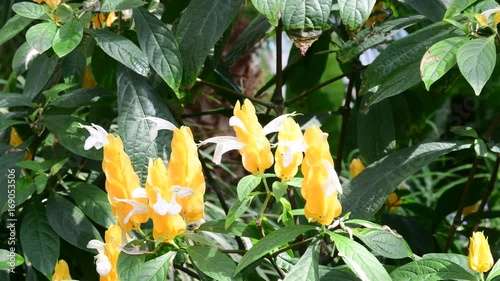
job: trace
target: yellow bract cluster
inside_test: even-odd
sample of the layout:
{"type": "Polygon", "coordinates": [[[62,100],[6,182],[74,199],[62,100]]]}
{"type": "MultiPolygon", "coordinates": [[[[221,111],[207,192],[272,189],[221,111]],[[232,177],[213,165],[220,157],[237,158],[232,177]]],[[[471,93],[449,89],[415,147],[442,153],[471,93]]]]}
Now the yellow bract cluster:
{"type": "Polygon", "coordinates": [[[475,272],[482,273],[489,271],[493,265],[494,261],[491,253],[487,238],[484,236],[483,232],[474,232],[470,240],[468,260],[468,264],[469,268],[475,272]]]}
{"type": "Polygon", "coordinates": [[[51,281],[58,281],[67,280],[71,280],[72,278],[70,275],[69,269],[68,265],[65,260],[59,260],[55,267],[55,271],[52,277],[51,281]]]}

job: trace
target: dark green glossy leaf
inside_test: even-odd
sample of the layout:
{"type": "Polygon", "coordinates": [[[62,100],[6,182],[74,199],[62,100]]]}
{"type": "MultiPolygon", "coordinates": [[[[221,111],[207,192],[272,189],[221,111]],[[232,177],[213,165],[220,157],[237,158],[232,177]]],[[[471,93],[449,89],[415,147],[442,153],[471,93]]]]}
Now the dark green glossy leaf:
{"type": "Polygon", "coordinates": [[[27,75],[23,93],[27,98],[34,99],[42,91],[47,83],[51,77],[56,67],[58,58],[54,55],[50,58],[45,55],[40,55],[35,58],[31,64],[27,75]]]}
{"type": "Polygon", "coordinates": [[[478,1],[476,0],[453,0],[447,10],[444,16],[445,19],[449,19],[458,14],[468,7],[478,1]]]}
{"type": "Polygon", "coordinates": [[[344,193],[342,197],[342,204],[344,213],[351,212],[351,218],[370,219],[380,208],[385,202],[388,197],[397,187],[402,182],[417,171],[428,164],[437,157],[448,153],[454,151],[470,148],[471,142],[432,142],[423,144],[413,147],[405,148],[395,152],[371,164],[348,184],[344,188],[344,193]]]}
{"type": "Polygon", "coordinates": [[[0,108],[6,108],[20,106],[25,106],[34,108],[35,106],[34,105],[29,98],[20,94],[0,94],[0,108]]]}
{"type": "Polygon", "coordinates": [[[319,280],[319,272],[318,268],[319,264],[319,256],[321,244],[321,240],[315,238],[311,243],[304,254],[300,258],[297,262],[287,274],[283,281],[300,281],[319,280]]]}
{"type": "Polygon", "coordinates": [[[108,55],[142,76],[148,76],[150,71],[147,57],[134,43],[126,38],[113,32],[101,29],[102,30],[88,30],[95,39],[101,49],[108,55]]]}
{"type": "Polygon", "coordinates": [[[458,265],[450,261],[436,258],[425,258],[404,265],[395,269],[391,274],[392,281],[409,281],[432,280],[430,281],[439,280],[467,280],[474,281],[478,279],[458,265]]]}
{"type": "Polygon", "coordinates": [[[319,280],[322,281],[340,280],[345,281],[359,281],[360,279],[355,275],[354,275],[348,267],[344,265],[344,266],[335,267],[333,268],[328,266],[324,266],[320,265],[319,268],[319,280]]]}
{"type": "Polygon", "coordinates": [[[101,100],[105,97],[114,97],[107,89],[101,88],[81,88],[79,89],[72,90],[62,95],[57,97],[50,102],[50,105],[62,108],[73,108],[83,106],[90,105],[97,102],[101,100]]]}
{"type": "Polygon", "coordinates": [[[176,37],[179,44],[179,49],[181,53],[183,66],[183,77],[182,84],[186,86],[192,86],[199,74],[205,61],[211,50],[229,26],[238,12],[242,2],[241,0],[191,0],[183,14],[176,30],[176,37]]]}
{"type": "Polygon", "coordinates": [[[82,39],[83,35],[83,28],[78,19],[75,18],[69,22],[63,25],[57,32],[53,39],[52,43],[52,47],[54,51],[59,57],[63,57],[75,49],[80,43],[82,39]]]}
{"type": "Polygon", "coordinates": [[[252,200],[255,196],[245,196],[243,200],[238,200],[232,204],[228,212],[225,224],[226,229],[237,219],[250,207],[252,200]]]}
{"type": "Polygon", "coordinates": [[[376,0],[339,0],[338,2],[339,6],[339,10],[342,21],[348,26],[350,30],[355,30],[361,26],[369,17],[372,10],[375,4],[376,0]]]}
{"type": "Polygon", "coordinates": [[[267,18],[268,22],[273,26],[277,26],[281,15],[280,14],[280,0],[252,0],[252,3],[255,8],[263,15],[267,18]]]}
{"type": "Polygon", "coordinates": [[[33,19],[23,17],[18,15],[15,15],[11,18],[10,18],[0,30],[0,45],[4,44],[6,42],[15,36],[30,24],[33,20],[33,19]]]}
{"type": "Polygon", "coordinates": [[[117,263],[118,273],[119,280],[124,281],[136,281],[144,265],[145,257],[144,255],[130,255],[123,252],[120,252],[117,263]]]}
{"type": "Polygon", "coordinates": [[[145,9],[134,9],[134,18],[137,26],[137,30],[140,46],[145,53],[151,65],[164,81],[173,89],[177,91],[180,85],[182,78],[182,67],[181,56],[177,42],[174,36],[164,23],[145,9]]]}
{"type": "Polygon", "coordinates": [[[131,9],[133,9],[144,5],[147,3],[141,0],[104,0],[100,5],[100,11],[103,12],[113,12],[131,9]]]}
{"type": "Polygon", "coordinates": [[[168,279],[168,272],[170,263],[175,256],[176,252],[169,252],[154,259],[150,260],[144,264],[137,280],[138,281],[162,281],[168,279]]]}
{"type": "Polygon", "coordinates": [[[17,74],[22,74],[28,69],[30,62],[38,55],[32,56],[37,51],[33,48],[26,42],[24,42],[15,52],[12,61],[12,67],[13,71],[17,74]]]}
{"type": "Polygon", "coordinates": [[[442,20],[446,12],[446,8],[442,0],[403,0],[402,2],[408,5],[414,9],[419,13],[425,16],[434,22],[438,22],[442,20]]]}
{"type": "Polygon", "coordinates": [[[59,237],[55,231],[51,227],[48,222],[44,206],[40,204],[35,204],[28,207],[21,225],[20,234],[20,240],[24,253],[34,268],[35,268],[44,274],[47,278],[51,278],[57,261],[59,256],[60,242],[59,237]]]}
{"type": "Polygon", "coordinates": [[[316,227],[308,225],[294,225],[281,228],[272,232],[263,238],[259,241],[251,248],[246,253],[241,260],[236,269],[235,274],[243,270],[243,269],[272,251],[278,247],[294,239],[298,236],[316,228],[316,227]]]}
{"type": "Polygon", "coordinates": [[[372,250],[374,254],[393,259],[400,259],[414,256],[409,246],[404,239],[400,236],[390,232],[386,230],[378,229],[366,228],[364,229],[355,229],[353,234],[357,237],[372,250]]]}
{"type": "Polygon", "coordinates": [[[31,47],[35,49],[38,53],[42,53],[46,51],[52,47],[52,42],[58,30],[57,24],[53,22],[43,22],[45,23],[40,23],[29,28],[26,34],[26,40],[31,47]]]}
{"type": "Polygon", "coordinates": [[[193,246],[188,248],[187,247],[187,252],[192,260],[197,269],[215,280],[225,281],[238,280],[242,280],[241,274],[236,274],[234,277],[233,274],[236,266],[233,260],[226,255],[218,251],[217,248],[209,247],[193,246]]]}
{"type": "Polygon", "coordinates": [[[81,182],[66,182],[71,191],[70,195],[73,199],[77,205],[87,216],[100,225],[106,228],[113,224],[117,224],[116,219],[112,213],[108,198],[106,193],[97,187],[93,185],[81,182]]]}
{"type": "Polygon", "coordinates": [[[87,244],[89,241],[94,239],[102,241],[100,234],[79,208],[69,201],[58,195],[48,197],[46,210],[48,222],[58,235],[69,243],[83,250],[92,252],[95,250],[87,249],[87,244]]]}
{"type": "MultiPolygon", "coordinates": [[[[467,271],[471,274],[474,275],[479,278],[479,274],[473,271],[469,268],[468,263],[468,257],[464,255],[451,253],[430,253],[424,255],[423,258],[434,258],[447,260],[452,262],[458,265],[467,271]]],[[[491,273],[493,270],[489,272],[491,273]]]]}

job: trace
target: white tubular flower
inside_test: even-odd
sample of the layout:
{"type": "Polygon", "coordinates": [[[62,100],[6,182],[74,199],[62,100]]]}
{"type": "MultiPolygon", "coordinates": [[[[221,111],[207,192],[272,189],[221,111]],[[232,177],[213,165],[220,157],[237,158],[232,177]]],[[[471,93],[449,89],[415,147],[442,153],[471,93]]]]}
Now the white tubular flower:
{"type": "Polygon", "coordinates": [[[271,133],[277,132],[280,130],[281,124],[286,118],[295,116],[297,115],[296,112],[293,112],[289,114],[284,114],[277,117],[272,120],[266,125],[263,128],[262,133],[265,135],[267,135],[271,133]]]}
{"type": "Polygon", "coordinates": [[[324,190],[326,197],[330,196],[336,191],[342,194],[343,190],[338,176],[333,166],[329,161],[325,160],[323,160],[323,164],[327,170],[328,172],[328,176],[327,180],[323,183],[323,192],[324,190]]]}
{"type": "Polygon", "coordinates": [[[121,199],[114,197],[116,198],[114,198],[116,202],[121,202],[126,203],[132,206],[133,208],[127,215],[124,219],[124,223],[127,224],[132,216],[136,215],[137,214],[148,214],[148,206],[134,200],[126,199],[121,199]]]}
{"type": "Polygon", "coordinates": [[[172,187],[172,198],[171,202],[164,200],[159,189],[155,190],[157,196],[157,200],[155,204],[153,204],[153,208],[154,212],[161,216],[163,216],[167,214],[172,215],[176,215],[180,213],[183,207],[177,202],[177,198],[183,198],[194,194],[194,191],[190,188],[184,188],[176,185],[172,187]]]}
{"type": "Polygon", "coordinates": [[[172,131],[176,130],[177,128],[174,124],[166,120],[156,117],[145,117],[144,119],[151,121],[153,124],[150,129],[149,133],[151,140],[155,140],[158,134],[158,131],[164,129],[172,131]]]}
{"type": "Polygon", "coordinates": [[[110,272],[112,268],[112,265],[108,257],[104,254],[98,254],[96,257],[96,270],[100,276],[107,276],[110,272]]]}
{"type": "Polygon", "coordinates": [[[107,138],[108,134],[109,133],[100,126],[92,123],[91,126],[85,125],[79,123],[80,128],[85,128],[90,134],[90,136],[86,139],[84,147],[85,150],[89,150],[90,148],[94,147],[97,149],[101,149],[104,145],[108,144],[108,140],[107,138]]]}
{"type": "Polygon", "coordinates": [[[211,143],[217,144],[214,152],[213,161],[216,165],[221,163],[221,159],[223,154],[229,151],[235,150],[239,150],[244,148],[244,144],[241,143],[236,137],[230,136],[220,136],[216,137],[213,137],[206,140],[200,144],[211,143]]]}
{"type": "Polygon", "coordinates": [[[284,167],[288,167],[291,163],[293,159],[294,158],[292,158],[295,153],[304,152],[306,152],[305,151],[307,147],[304,141],[301,139],[302,140],[294,141],[286,141],[278,142],[274,145],[277,146],[283,146],[287,148],[287,149],[283,155],[283,165],[284,167]]]}

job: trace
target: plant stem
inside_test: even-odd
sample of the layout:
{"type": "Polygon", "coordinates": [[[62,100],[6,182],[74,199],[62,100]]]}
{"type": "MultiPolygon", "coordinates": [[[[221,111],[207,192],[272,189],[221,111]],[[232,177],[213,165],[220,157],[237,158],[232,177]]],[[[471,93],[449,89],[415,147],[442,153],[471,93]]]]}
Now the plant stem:
{"type": "Polygon", "coordinates": [[[276,86],[274,94],[271,100],[274,104],[276,113],[278,116],[283,114],[284,108],[283,90],[282,92],[283,84],[283,80],[282,57],[282,24],[281,19],[275,29],[276,33],[276,86]]]}
{"type": "Polygon", "coordinates": [[[243,99],[248,99],[254,103],[259,104],[272,109],[276,107],[273,103],[264,101],[258,99],[233,90],[234,89],[227,88],[223,86],[198,78],[197,77],[196,82],[212,87],[213,89],[217,89],[222,90],[233,95],[243,99]]]}
{"type": "Polygon", "coordinates": [[[258,214],[258,222],[257,220],[258,225],[260,225],[263,217],[264,216],[264,212],[267,207],[267,205],[272,195],[272,193],[268,191],[265,199],[262,206],[261,207],[258,214]]]}
{"type": "Polygon", "coordinates": [[[342,122],[341,129],[339,137],[337,152],[337,165],[335,165],[335,169],[338,175],[340,175],[342,167],[343,152],[344,148],[345,139],[347,131],[347,126],[350,114],[350,110],[351,110],[350,106],[354,85],[354,75],[350,75],[349,82],[344,105],[341,111],[342,117],[342,122]]]}
{"type": "Polygon", "coordinates": [[[457,212],[455,215],[446,243],[443,249],[443,253],[447,253],[453,241],[455,233],[457,229],[462,223],[462,216],[463,210],[465,206],[467,197],[476,172],[479,161],[482,157],[475,157],[472,167],[469,173],[467,182],[461,198],[457,212]]]}
{"type": "Polygon", "coordinates": [[[200,278],[197,273],[191,270],[180,265],[174,263],[174,268],[179,270],[185,273],[190,276],[199,280],[200,280],[200,278]]]}
{"type": "MultiPolygon", "coordinates": [[[[287,189],[287,192],[289,200],[292,210],[298,209],[297,208],[297,204],[296,202],[293,188],[289,186],[287,189]]],[[[299,224],[299,216],[295,215],[294,218],[294,222],[296,225],[299,224]]]]}
{"type": "Polygon", "coordinates": [[[275,257],[281,253],[290,250],[288,249],[293,249],[300,246],[304,246],[303,245],[308,243],[314,239],[314,237],[311,237],[304,240],[297,242],[296,242],[285,247],[276,251],[271,254],[272,257],[275,257]]]}
{"type": "Polygon", "coordinates": [[[491,195],[494,188],[494,185],[497,179],[498,174],[500,165],[500,154],[498,154],[491,174],[490,180],[488,183],[487,189],[483,196],[482,200],[477,212],[473,229],[474,232],[477,231],[481,218],[481,216],[487,203],[489,198],[491,195]]]}

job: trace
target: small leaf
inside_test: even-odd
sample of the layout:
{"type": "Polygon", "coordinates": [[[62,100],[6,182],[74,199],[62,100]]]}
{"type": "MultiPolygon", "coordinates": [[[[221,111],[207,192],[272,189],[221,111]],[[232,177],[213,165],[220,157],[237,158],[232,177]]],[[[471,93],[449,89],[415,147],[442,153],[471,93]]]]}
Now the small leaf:
{"type": "Polygon", "coordinates": [[[467,81],[473,88],[476,95],[480,95],[481,91],[493,72],[496,61],[496,50],[494,36],[487,38],[482,38],[470,40],[464,44],[458,49],[457,60],[460,71],[467,81]]]}
{"type": "Polygon", "coordinates": [[[41,5],[29,2],[19,2],[21,3],[16,3],[12,6],[12,10],[17,14],[23,17],[33,19],[38,19],[45,15],[47,13],[44,7],[41,5]]]}
{"type": "Polygon", "coordinates": [[[44,170],[40,163],[33,160],[23,160],[25,161],[18,162],[16,165],[19,167],[30,170],[35,171],[41,173],[43,173],[44,170]]]}
{"type": "Polygon", "coordinates": [[[262,177],[253,175],[247,175],[240,180],[237,185],[237,192],[239,201],[243,201],[246,196],[250,193],[261,183],[262,177]]]}
{"type": "Polygon", "coordinates": [[[136,281],[144,265],[145,257],[144,255],[130,255],[123,252],[120,252],[117,263],[118,278],[122,281],[136,281]]]}
{"type": "Polygon", "coordinates": [[[245,254],[236,268],[235,274],[239,272],[251,264],[267,254],[271,252],[276,248],[294,239],[298,236],[316,228],[316,227],[309,225],[294,225],[281,228],[272,232],[263,238],[259,241],[251,248],[245,254]]]}
{"type": "Polygon", "coordinates": [[[392,233],[386,230],[376,229],[371,229],[355,229],[354,234],[357,237],[372,250],[374,254],[393,259],[400,259],[414,256],[409,246],[406,242],[401,236],[397,237],[392,233]]]}
{"type": "Polygon", "coordinates": [[[276,181],[272,183],[272,192],[274,197],[279,201],[283,195],[287,192],[288,186],[286,182],[276,181]]]}
{"type": "Polygon", "coordinates": [[[387,272],[379,261],[364,247],[353,240],[336,233],[331,232],[327,232],[333,240],[336,248],[339,252],[339,255],[349,267],[358,277],[364,281],[367,280],[391,280],[387,272]]]}
{"type": "Polygon", "coordinates": [[[83,250],[93,252],[95,250],[87,249],[87,243],[91,240],[96,239],[102,242],[102,239],[98,231],[86,217],[80,209],[69,201],[58,195],[50,196],[47,202],[46,212],[48,221],[51,227],[55,230],[57,234],[69,243],[83,250]]]}
{"type": "Polygon", "coordinates": [[[319,280],[319,272],[318,268],[319,264],[319,256],[321,244],[319,239],[314,239],[311,243],[304,254],[301,257],[288,273],[283,281],[300,281],[319,280]]]}
{"type": "Polygon", "coordinates": [[[147,57],[134,43],[126,38],[110,31],[101,29],[99,30],[88,30],[95,39],[100,48],[108,55],[137,73],[143,76],[148,76],[150,71],[147,57]]]}
{"type": "Polygon", "coordinates": [[[0,249],[0,269],[5,269],[9,270],[20,265],[24,263],[24,258],[20,255],[18,254],[13,251],[8,251],[4,249],[0,249]]]}
{"type": "Polygon", "coordinates": [[[0,30],[0,45],[4,44],[6,42],[15,36],[31,23],[34,20],[17,15],[15,15],[11,18],[10,18],[0,30]]]}
{"type": "Polygon", "coordinates": [[[66,182],[71,192],[70,195],[81,210],[90,218],[100,225],[107,228],[111,225],[117,223],[116,219],[112,213],[108,198],[106,193],[97,187],[93,185],[81,182],[66,182]]]}
{"type": "Polygon", "coordinates": [[[280,13],[280,0],[252,0],[253,5],[259,12],[265,16],[271,25],[276,27],[281,16],[280,13]]]}
{"type": "Polygon", "coordinates": [[[72,51],[78,46],[81,41],[83,37],[83,28],[78,19],[75,18],[68,23],[64,24],[57,32],[53,39],[52,43],[52,47],[54,51],[59,57],[63,57],[72,51]]]}
{"type": "Polygon", "coordinates": [[[169,265],[175,256],[176,252],[169,252],[161,256],[151,260],[147,261],[142,268],[137,281],[158,281],[167,280],[169,276],[168,275],[169,265]]]}
{"type": "Polygon", "coordinates": [[[479,138],[478,134],[477,133],[474,129],[474,128],[467,126],[455,126],[450,128],[450,131],[460,136],[466,137],[479,138]]]}
{"type": "Polygon", "coordinates": [[[476,0],[456,0],[452,1],[447,10],[444,16],[444,19],[449,19],[458,14],[474,3],[478,1],[476,0]]]}
{"type": "Polygon", "coordinates": [[[47,176],[43,173],[38,175],[34,178],[34,181],[36,185],[37,193],[40,194],[44,191],[48,180],[47,176]]]}
{"type": "Polygon", "coordinates": [[[338,2],[340,10],[339,10],[342,21],[347,24],[350,30],[355,30],[361,26],[369,17],[372,10],[375,4],[376,0],[339,0],[338,2]]]}
{"type": "Polygon", "coordinates": [[[481,139],[475,139],[473,144],[475,153],[476,153],[476,156],[481,157],[486,157],[488,153],[488,147],[485,142],[481,139]]]}
{"type": "Polygon", "coordinates": [[[433,83],[438,80],[452,68],[456,63],[456,54],[458,50],[468,39],[467,37],[453,37],[441,41],[431,46],[423,56],[420,66],[420,71],[422,78],[427,90],[428,90],[433,83]]]}
{"type": "Polygon", "coordinates": [[[164,23],[146,9],[140,8],[134,10],[134,18],[137,26],[137,30],[139,41],[141,48],[145,53],[151,65],[164,81],[175,91],[177,91],[180,85],[182,77],[182,67],[181,56],[177,42],[174,36],[164,23]]]}
{"type": "Polygon", "coordinates": [[[225,228],[228,229],[231,224],[244,213],[245,213],[248,208],[249,208],[251,203],[254,196],[246,196],[242,201],[238,200],[234,203],[231,206],[228,212],[225,224],[225,228]]]}
{"type": "Polygon", "coordinates": [[[57,234],[50,226],[46,215],[44,206],[40,204],[36,204],[28,207],[21,225],[20,234],[20,240],[24,253],[31,264],[48,278],[51,278],[57,261],[59,256],[60,244],[59,236],[57,234]]]}
{"type": "Polygon", "coordinates": [[[57,24],[53,22],[43,22],[45,23],[40,23],[29,28],[26,34],[26,40],[30,46],[36,50],[40,54],[46,51],[52,47],[52,42],[58,30],[57,24]]]}
{"type": "Polygon", "coordinates": [[[209,247],[193,246],[188,248],[187,247],[187,252],[192,260],[195,266],[204,274],[216,280],[221,281],[242,280],[241,274],[236,274],[234,277],[233,274],[236,266],[233,260],[226,255],[218,251],[217,248],[209,247]]]}
{"type": "Polygon", "coordinates": [[[487,277],[486,281],[494,281],[494,278],[500,276],[500,258],[495,264],[489,273],[487,277]]]}
{"type": "Polygon", "coordinates": [[[436,258],[425,258],[420,260],[414,261],[397,268],[391,272],[392,281],[409,281],[432,280],[467,280],[474,281],[478,279],[458,265],[450,261],[436,258]]]}
{"type": "Polygon", "coordinates": [[[142,6],[147,3],[141,0],[104,0],[100,5],[100,11],[103,12],[113,12],[125,10],[132,9],[142,6]]]}

